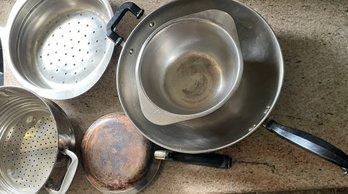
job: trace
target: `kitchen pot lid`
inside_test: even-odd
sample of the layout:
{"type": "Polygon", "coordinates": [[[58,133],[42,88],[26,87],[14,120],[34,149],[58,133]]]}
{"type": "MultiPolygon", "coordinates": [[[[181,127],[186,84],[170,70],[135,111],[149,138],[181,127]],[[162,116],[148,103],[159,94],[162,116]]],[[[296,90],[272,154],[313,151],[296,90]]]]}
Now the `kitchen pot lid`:
{"type": "Polygon", "coordinates": [[[145,187],[154,177],[160,165],[159,161],[153,159],[153,144],[143,137],[133,125],[127,116],[121,113],[113,113],[102,117],[93,123],[87,131],[82,142],[82,162],[89,182],[99,190],[105,193],[136,193],[145,187]]]}

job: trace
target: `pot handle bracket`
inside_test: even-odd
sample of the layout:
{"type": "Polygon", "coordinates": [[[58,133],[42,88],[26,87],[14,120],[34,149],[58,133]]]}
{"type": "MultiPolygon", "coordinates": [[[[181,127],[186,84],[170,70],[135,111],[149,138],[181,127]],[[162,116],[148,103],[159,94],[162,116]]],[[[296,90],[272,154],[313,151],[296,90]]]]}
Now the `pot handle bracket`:
{"type": "Polygon", "coordinates": [[[347,154],[343,152],[343,151],[322,139],[300,130],[282,125],[272,120],[267,120],[263,125],[265,128],[274,133],[282,138],[287,140],[306,150],[311,152],[333,163],[342,168],[345,174],[348,174],[348,158],[347,154]]]}
{"type": "Polygon", "coordinates": [[[140,19],[144,13],[144,10],[139,7],[134,3],[130,2],[125,2],[127,3],[122,4],[116,11],[114,15],[107,25],[107,36],[114,42],[116,46],[120,46],[122,43],[124,39],[124,38],[117,34],[116,31],[116,27],[127,12],[128,11],[129,11],[136,16],[137,19],[140,19]]]}
{"type": "Polygon", "coordinates": [[[69,188],[72,182],[78,166],[78,159],[75,153],[67,149],[63,149],[65,150],[61,151],[63,154],[68,156],[71,160],[66,172],[66,173],[62,181],[56,186],[54,186],[52,179],[49,179],[46,184],[45,187],[46,191],[50,194],[65,194],[69,188]]]}

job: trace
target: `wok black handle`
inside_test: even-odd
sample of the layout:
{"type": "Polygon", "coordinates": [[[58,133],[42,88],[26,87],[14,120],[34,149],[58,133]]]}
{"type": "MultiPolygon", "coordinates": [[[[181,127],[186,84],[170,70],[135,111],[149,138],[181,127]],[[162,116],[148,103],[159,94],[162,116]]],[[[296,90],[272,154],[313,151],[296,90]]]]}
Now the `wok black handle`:
{"type": "Polygon", "coordinates": [[[285,139],[295,144],[300,147],[305,149],[341,167],[346,175],[348,172],[348,156],[343,151],[322,139],[300,130],[288,127],[280,124],[272,120],[270,120],[265,122],[263,126],[272,132],[285,139]]]}
{"type": "Polygon", "coordinates": [[[115,44],[117,46],[121,45],[124,39],[116,33],[116,27],[127,12],[128,11],[129,11],[135,15],[137,19],[140,19],[144,13],[144,10],[140,8],[134,3],[130,2],[125,2],[127,3],[122,4],[116,11],[114,15],[107,25],[107,35],[115,44]]]}
{"type": "Polygon", "coordinates": [[[231,167],[232,161],[231,157],[224,155],[216,154],[210,153],[212,154],[186,154],[173,152],[165,150],[159,150],[155,151],[155,159],[165,160],[169,160],[187,163],[197,165],[210,167],[224,169],[228,169],[231,167]]]}
{"type": "Polygon", "coordinates": [[[1,39],[0,42],[0,85],[1,87],[4,83],[4,76],[3,71],[4,73],[3,62],[3,55],[2,48],[1,39]]]}

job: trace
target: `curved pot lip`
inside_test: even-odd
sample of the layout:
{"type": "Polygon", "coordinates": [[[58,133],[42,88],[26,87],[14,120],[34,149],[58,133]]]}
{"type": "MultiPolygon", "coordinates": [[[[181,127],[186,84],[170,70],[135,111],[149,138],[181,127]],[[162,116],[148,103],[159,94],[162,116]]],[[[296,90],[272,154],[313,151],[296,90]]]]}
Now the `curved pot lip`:
{"type": "MultiPolygon", "coordinates": [[[[144,136],[151,141],[156,144],[166,149],[178,152],[191,154],[195,154],[211,152],[223,149],[239,142],[248,136],[261,126],[263,122],[267,119],[270,113],[273,109],[278,100],[283,86],[284,76],[284,61],[282,51],[278,40],[276,36],[274,31],[267,21],[257,12],[253,9],[246,5],[240,2],[235,0],[230,0],[237,4],[248,9],[259,17],[263,23],[267,26],[271,33],[272,37],[275,41],[275,45],[279,53],[279,75],[278,84],[277,90],[272,102],[268,108],[264,115],[258,124],[254,125],[252,129],[249,130],[249,133],[247,133],[243,136],[237,140],[223,146],[212,147],[212,148],[201,150],[186,150],[174,148],[163,144],[157,141],[146,134],[141,130],[142,126],[138,123],[132,121],[133,123],[144,136]]],[[[156,14],[159,9],[165,9],[172,4],[176,3],[183,2],[179,0],[175,0],[162,6],[151,13],[141,20],[138,24],[133,30],[129,36],[130,37],[134,36],[135,32],[144,21],[148,18],[154,14],[156,14]]],[[[126,49],[122,49],[120,54],[120,58],[117,65],[116,76],[116,80],[117,88],[120,88],[121,83],[119,79],[120,69],[122,62],[121,58],[127,54],[126,49]]],[[[126,115],[130,117],[125,105],[125,101],[122,97],[122,95],[119,89],[117,90],[120,102],[120,103],[126,115]]],[[[123,47],[123,48],[127,47],[128,38],[123,47]]],[[[133,103],[138,103],[137,101],[133,103]]]]}
{"type": "MultiPolygon", "coordinates": [[[[112,57],[114,49],[114,44],[108,40],[106,53],[103,58],[99,64],[100,68],[98,73],[94,73],[94,72],[89,75],[89,78],[72,85],[72,87],[50,88],[43,88],[36,85],[30,80],[26,79],[18,70],[15,66],[10,52],[11,43],[10,40],[12,28],[17,16],[20,11],[26,4],[30,0],[17,0],[12,8],[5,26],[2,30],[4,35],[1,38],[3,42],[3,48],[4,60],[15,77],[21,85],[28,89],[37,93],[41,96],[49,99],[58,100],[62,100],[71,99],[80,96],[88,91],[99,81],[106,70],[112,57]]],[[[107,0],[100,0],[103,4],[108,12],[107,14],[108,18],[106,18],[107,20],[111,19],[113,15],[113,11],[110,4],[107,0]]],[[[45,0],[41,0],[40,3],[45,0]]]]}
{"type": "Polygon", "coordinates": [[[243,75],[244,64],[241,50],[237,44],[237,40],[235,40],[230,36],[229,36],[232,43],[235,51],[237,51],[236,54],[237,70],[236,77],[233,84],[229,89],[227,94],[216,104],[202,111],[189,114],[180,114],[171,112],[167,110],[163,109],[155,103],[152,100],[149,96],[143,85],[141,77],[141,64],[143,59],[143,55],[145,51],[147,46],[154,37],[154,36],[158,34],[163,30],[177,23],[189,21],[209,22],[210,25],[214,25],[215,28],[217,28],[227,34],[229,33],[223,28],[217,24],[206,19],[200,18],[178,18],[169,21],[156,28],[151,34],[145,41],[142,45],[137,57],[136,67],[135,68],[136,74],[135,74],[137,85],[141,88],[137,88],[142,90],[148,102],[152,104],[158,110],[162,110],[166,112],[174,117],[190,117],[190,120],[196,118],[202,117],[207,115],[217,110],[223,106],[238,89],[240,83],[243,75]]]}
{"type": "MultiPolygon", "coordinates": [[[[48,103],[45,101],[47,100],[38,95],[34,92],[27,89],[16,86],[0,86],[0,92],[2,92],[4,90],[15,90],[25,94],[28,95],[32,96],[38,99],[42,104],[46,106],[46,108],[56,123],[58,122],[54,116],[52,109],[48,103]]],[[[54,161],[55,161],[51,167],[51,169],[48,176],[45,181],[45,183],[47,182],[50,177],[53,170],[57,161],[59,152],[60,152],[59,147],[59,136],[58,129],[56,129],[57,131],[57,146],[56,153],[54,157],[54,161]]],[[[11,186],[7,186],[11,188],[7,188],[5,189],[9,189],[10,192],[18,192],[17,190],[15,191],[13,191],[13,187],[11,186]]],[[[40,190],[36,191],[37,192],[40,190]]],[[[42,186],[44,186],[43,184],[42,186]]],[[[21,193],[17,193],[19,194],[21,193]]]]}

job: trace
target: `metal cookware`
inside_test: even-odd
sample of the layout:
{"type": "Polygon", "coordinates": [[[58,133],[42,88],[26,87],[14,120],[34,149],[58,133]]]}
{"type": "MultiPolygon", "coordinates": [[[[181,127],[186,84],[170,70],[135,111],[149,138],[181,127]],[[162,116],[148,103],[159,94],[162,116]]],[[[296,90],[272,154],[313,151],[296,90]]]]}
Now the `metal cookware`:
{"type": "MultiPolygon", "coordinates": [[[[347,171],[348,167],[348,156],[340,150],[325,141],[304,132],[291,128],[283,126],[267,118],[274,106],[279,96],[282,86],[284,74],[284,65],[281,50],[275,34],[265,20],[256,12],[238,1],[226,0],[194,0],[188,1],[178,0],[169,3],[154,11],[141,21],[131,33],[124,45],[118,62],[116,83],[118,88],[118,96],[125,111],[135,125],[148,139],[164,148],[175,151],[187,153],[200,153],[209,152],[227,147],[240,141],[249,135],[262,125],[271,131],[292,142],[336,164],[347,171]],[[221,10],[231,15],[235,22],[244,62],[243,76],[240,85],[234,95],[218,110],[204,117],[165,126],[156,125],[145,118],[141,110],[136,83],[136,65],[143,44],[157,28],[170,21],[187,15],[211,9],[221,10]]],[[[112,22],[121,20],[119,16],[108,24],[108,35],[116,28],[117,24],[112,22]]],[[[137,9],[129,6],[132,13],[136,13],[137,9]]]]}
{"type": "MultiPolygon", "coordinates": [[[[255,12],[237,1],[225,0],[207,0],[201,1],[197,0],[185,1],[180,0],[171,2],[161,7],[145,17],[133,30],[124,44],[118,62],[116,80],[120,102],[126,113],[141,132],[149,139],[159,145],[175,151],[190,153],[197,153],[214,151],[231,145],[241,140],[259,127],[267,117],[280,93],[283,80],[283,57],[276,37],[266,22],[255,12]],[[192,14],[211,9],[221,10],[231,15],[235,22],[244,63],[244,69],[242,79],[237,91],[220,109],[204,117],[192,120],[165,126],[156,125],[146,119],[141,110],[136,83],[136,66],[139,53],[144,43],[156,28],[172,20],[192,14]]],[[[113,27],[117,25],[107,25],[113,27]]]]}
{"type": "Polygon", "coordinates": [[[197,118],[205,116],[215,111],[223,105],[233,94],[237,90],[242,74],[243,65],[241,53],[239,46],[238,37],[234,22],[231,16],[223,11],[215,10],[209,10],[172,20],[158,27],[147,39],[143,45],[138,56],[136,71],[136,78],[140,104],[143,113],[146,118],[153,123],[159,125],[167,125],[183,121],[197,118]]]}
{"type": "Polygon", "coordinates": [[[33,194],[38,192],[46,183],[50,185],[45,187],[49,194],[62,194],[67,191],[72,181],[76,171],[78,163],[77,157],[72,150],[75,148],[75,139],[71,125],[66,115],[57,105],[50,101],[43,99],[28,91],[20,88],[10,87],[0,87],[0,144],[1,162],[0,169],[1,173],[0,178],[0,193],[11,194],[33,194]],[[67,158],[71,158],[65,175],[58,189],[53,189],[54,185],[50,180],[51,173],[57,162],[62,164],[67,158]]]}
{"type": "Polygon", "coordinates": [[[153,180],[160,166],[160,160],[172,160],[219,168],[230,168],[231,162],[231,158],[227,156],[215,154],[207,154],[195,155],[183,154],[160,150],[156,150],[153,144],[140,134],[138,130],[133,125],[127,116],[122,113],[113,113],[105,116],[99,119],[90,126],[85,135],[82,142],[82,159],[85,172],[90,183],[99,190],[104,193],[136,193],[141,190],[153,180]]]}
{"type": "Polygon", "coordinates": [[[105,26],[113,14],[113,12],[107,0],[17,0],[11,12],[4,31],[3,44],[4,50],[10,68],[17,79],[23,86],[33,91],[46,98],[59,100],[72,98],[81,95],[91,88],[100,78],[106,69],[113,52],[114,46],[105,36],[105,26]]]}

